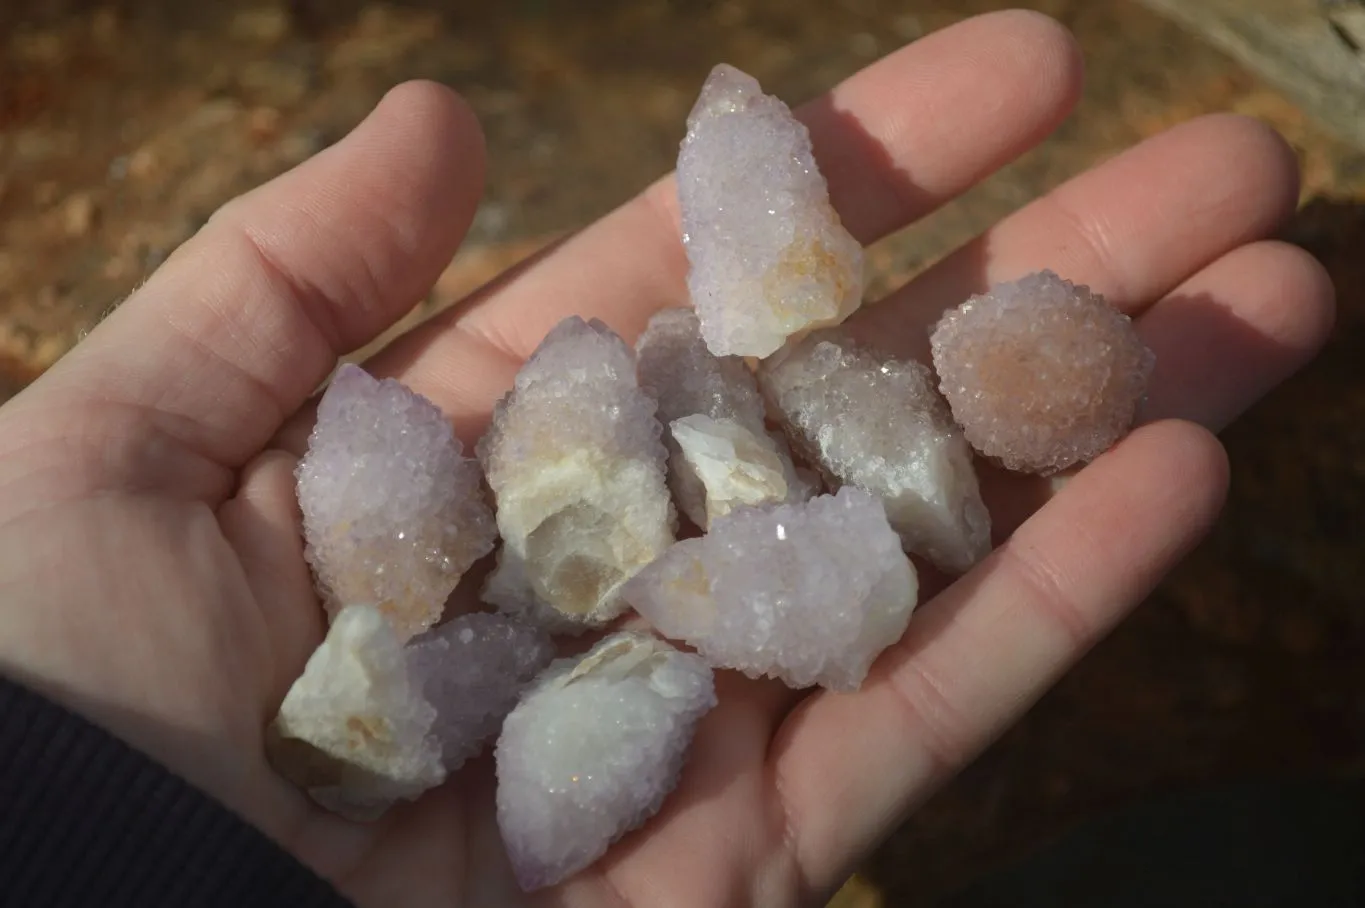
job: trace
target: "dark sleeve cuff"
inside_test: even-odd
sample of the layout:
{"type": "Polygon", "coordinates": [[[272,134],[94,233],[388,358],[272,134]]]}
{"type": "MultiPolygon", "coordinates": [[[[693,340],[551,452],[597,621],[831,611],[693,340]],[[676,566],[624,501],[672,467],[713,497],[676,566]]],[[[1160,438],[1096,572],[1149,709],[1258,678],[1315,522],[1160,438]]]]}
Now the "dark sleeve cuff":
{"type": "Polygon", "coordinates": [[[9,680],[0,677],[0,904],[39,908],[77,906],[128,908],[219,908],[353,908],[331,886],[218,802],[97,726],[9,680]]]}

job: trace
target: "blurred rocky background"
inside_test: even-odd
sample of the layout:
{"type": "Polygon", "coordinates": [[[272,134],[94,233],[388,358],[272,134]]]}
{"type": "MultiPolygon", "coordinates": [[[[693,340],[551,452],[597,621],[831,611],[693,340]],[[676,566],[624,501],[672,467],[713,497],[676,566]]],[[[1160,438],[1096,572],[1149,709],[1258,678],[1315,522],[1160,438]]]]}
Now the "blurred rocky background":
{"type": "MultiPolygon", "coordinates": [[[[169,0],[7,0],[0,4],[0,401],[47,368],[227,200],[338,140],[394,82],[418,76],[460,89],[481,116],[490,149],[488,192],[468,242],[411,322],[450,302],[548,241],[609,210],[671,167],[687,110],[706,71],[720,59],[741,65],[790,102],[811,97],[882,54],[965,16],[1003,6],[991,0],[534,0],[371,4],[348,0],[190,4],[169,0]]],[[[1186,14],[1177,25],[1133,0],[1036,0],[1029,4],[1069,24],[1085,48],[1089,77],[1082,106],[1049,141],[932,218],[873,248],[877,288],[893,286],[1002,215],[1129,144],[1200,113],[1231,109],[1268,120],[1294,144],[1304,166],[1303,206],[1286,235],[1321,257],[1337,279],[1342,315],[1323,358],[1226,433],[1235,475],[1227,513],[1212,537],[1123,628],[1097,649],[1014,730],[902,828],[835,900],[842,906],[925,904],[1111,808],[1208,782],[1296,772],[1360,774],[1365,760],[1365,317],[1365,153],[1296,86],[1242,45],[1186,14]]]]}

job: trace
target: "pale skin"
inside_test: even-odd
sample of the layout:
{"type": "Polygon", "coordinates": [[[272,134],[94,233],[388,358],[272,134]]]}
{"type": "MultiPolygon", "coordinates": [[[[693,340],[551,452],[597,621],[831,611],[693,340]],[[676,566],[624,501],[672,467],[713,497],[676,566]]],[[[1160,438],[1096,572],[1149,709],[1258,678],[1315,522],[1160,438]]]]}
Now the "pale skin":
{"type": "MultiPolygon", "coordinates": [[[[1231,115],[1195,119],[1099,165],[1005,220],[856,320],[858,330],[915,351],[937,313],[988,284],[1046,267],[1093,287],[1132,315],[1159,362],[1140,427],[1114,449],[1048,494],[995,476],[988,485],[1002,543],[987,561],[922,605],[904,639],[885,653],[858,694],[805,696],[722,673],[719,707],[703,722],[680,786],[657,817],[567,884],[524,898],[514,889],[493,822],[491,773],[486,763],[374,825],[353,825],[322,812],[272,772],[262,750],[263,729],[325,629],[302,555],[291,473],[308,431],[313,393],[342,355],[375,337],[425,293],[463,238],[482,190],[483,141],[470,109],[448,89],[420,82],[397,87],[352,135],[293,171],[229,204],[63,361],[0,411],[0,669],[87,715],[215,794],[364,907],[817,905],[907,813],[1011,724],[1061,673],[1140,601],[1212,523],[1229,475],[1216,432],[1312,357],[1330,329],[1334,301],[1328,276],[1304,251],[1267,239],[1294,209],[1298,184],[1292,151],[1268,128],[1231,115]]],[[[843,220],[864,244],[920,217],[1037,143],[1072,109],[1082,77],[1078,51],[1062,27],[1036,14],[1007,12],[966,21],[882,59],[803,110],[843,220]]],[[[551,326],[569,313],[600,317],[632,339],[655,308],[686,302],[675,193],[669,179],[392,345],[368,365],[434,399],[471,443],[522,361],[551,326]]]]}

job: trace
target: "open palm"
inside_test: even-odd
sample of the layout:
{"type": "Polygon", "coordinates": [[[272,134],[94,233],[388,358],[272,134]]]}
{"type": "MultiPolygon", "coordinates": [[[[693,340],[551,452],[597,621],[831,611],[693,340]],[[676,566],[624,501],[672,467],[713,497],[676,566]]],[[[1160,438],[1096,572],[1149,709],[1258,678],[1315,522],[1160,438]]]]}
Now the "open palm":
{"type": "MultiPolygon", "coordinates": [[[[344,142],[225,208],[69,356],[0,412],[0,668],[92,718],[183,774],[252,821],[363,906],[519,905],[493,821],[491,768],[482,759],[441,789],[367,827],[327,816],[269,770],[262,731],[325,629],[301,550],[291,474],[309,427],[311,397],[341,355],[370,341],[425,293],[460,242],[481,194],[482,141],[471,113],[449,90],[421,82],[400,87],[344,142]]],[[[1149,590],[1208,527],[1223,499],[1227,471],[1216,431],[1304,362],[1323,340],[1332,319],[1332,289],[1321,268],[1299,249],[1265,239],[1296,204],[1295,159],[1272,131],[1245,119],[1217,115],[1182,125],[1081,176],[1011,217],[853,321],[856,330],[906,352],[919,352],[936,313],[989,284],[1046,266],[1098,290],[1134,316],[1158,363],[1142,428],[1041,501],[1037,487],[997,477],[988,483],[1003,543],[989,559],[922,607],[904,640],[882,656],[860,693],[801,695],[720,672],[720,706],[703,721],[680,787],[658,817],[568,884],[524,900],[530,904],[690,906],[815,904],[914,805],[988,743],[1149,590]]],[[[844,222],[865,244],[920,217],[1036,143],[1070,111],[1081,81],[1078,52],[1059,25],[1031,13],[1001,13],[968,21],[926,38],[870,67],[802,111],[844,222]]],[[[685,303],[684,266],[672,180],[668,180],[389,347],[368,366],[433,398],[471,444],[523,359],[552,325],[569,313],[600,317],[631,339],[657,307],[685,303]]]]}

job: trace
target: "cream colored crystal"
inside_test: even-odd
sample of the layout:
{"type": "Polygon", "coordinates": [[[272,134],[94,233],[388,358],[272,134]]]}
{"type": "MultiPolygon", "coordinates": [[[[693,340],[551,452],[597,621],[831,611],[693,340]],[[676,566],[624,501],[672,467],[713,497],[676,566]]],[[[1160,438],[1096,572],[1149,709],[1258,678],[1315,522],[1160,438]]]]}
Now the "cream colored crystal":
{"type": "Polygon", "coordinates": [[[573,317],[553,329],[517,376],[515,388],[496,406],[492,426],[477,448],[496,499],[498,528],[504,540],[496,568],[485,589],[483,597],[503,611],[556,631],[571,631],[602,624],[623,612],[619,586],[673,542],[676,518],[665,481],[665,453],[654,401],[638,387],[633,352],[607,326],[573,317]]]}
{"type": "Polygon", "coordinates": [[[411,800],[444,781],[441,745],[431,733],[437,712],[413,683],[403,645],[382,613],[373,607],[352,605],[337,614],[322,645],[311,656],[301,677],[291,686],[270,729],[266,746],[273,766],[327,809],[359,821],[374,820],[400,799],[411,800]]]}
{"type": "Polygon", "coordinates": [[[704,498],[704,518],[703,529],[738,506],[783,502],[789,495],[788,475],[773,439],[765,433],[756,434],[730,419],[713,419],[701,413],[674,420],[669,427],[690,470],[699,480],[704,498]]]}
{"type": "Polygon", "coordinates": [[[657,401],[659,420],[668,425],[669,481],[679,509],[701,530],[736,505],[804,501],[819,491],[819,478],[794,466],[786,437],[766,429],[764,407],[752,372],[742,359],[733,356],[717,357],[709,351],[701,335],[697,314],[689,308],[671,308],[656,312],[637,342],[638,371],[642,388],[657,401]]]}

